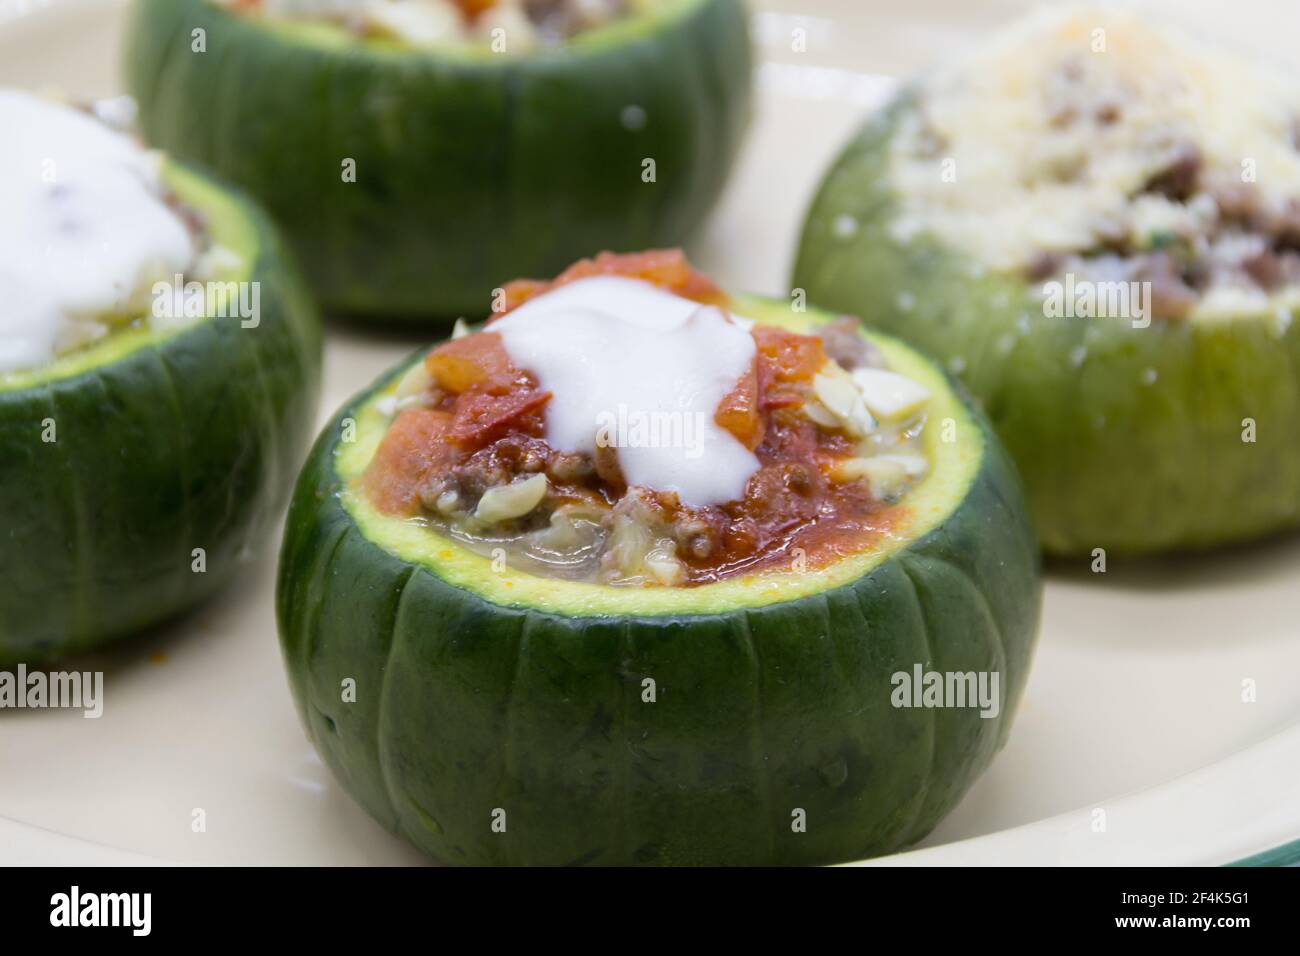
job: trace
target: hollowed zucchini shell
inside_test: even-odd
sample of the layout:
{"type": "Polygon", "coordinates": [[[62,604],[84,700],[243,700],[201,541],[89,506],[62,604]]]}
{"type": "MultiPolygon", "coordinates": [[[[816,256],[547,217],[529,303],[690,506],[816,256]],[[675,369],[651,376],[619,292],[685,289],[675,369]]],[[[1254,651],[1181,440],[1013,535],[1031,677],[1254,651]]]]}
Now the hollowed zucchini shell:
{"type": "Polygon", "coordinates": [[[889,143],[903,113],[913,107],[910,92],[866,125],[832,165],[807,216],[792,282],[820,306],[857,313],[948,364],[976,396],[1013,457],[1027,485],[1036,526],[1046,550],[1055,554],[1134,553],[1200,548],[1256,537],[1300,523],[1300,326],[1287,311],[1222,319],[1153,320],[1143,329],[1127,318],[1048,318],[1036,291],[1021,280],[985,270],[932,236],[900,243],[889,231],[900,204],[889,183],[889,143]]]}
{"type": "MultiPolygon", "coordinates": [[[[322,433],[297,485],[283,543],[277,601],[282,650],[299,712],[319,752],[346,790],[383,824],[438,860],[468,864],[797,863],[845,860],[889,851],[922,838],[957,801],[1003,743],[1028,674],[1040,603],[1037,550],[1015,473],[998,442],[941,371],[898,341],[870,333],[895,368],[923,382],[933,393],[927,449],[935,468],[905,499],[910,510],[880,547],[816,570],[739,578],[694,588],[615,588],[492,570],[492,562],[416,524],[379,515],[351,488],[387,427],[376,405],[418,355],[348,403],[322,433]],[[919,664],[932,671],[999,671],[1001,712],[990,720],[969,709],[904,709],[891,706],[892,676],[919,664]]],[[[804,331],[827,318],[766,300],[741,299],[739,313],[804,331]]]]}
{"type": "Polygon", "coordinates": [[[128,29],[127,76],[147,139],[181,157],[206,165],[258,197],[284,228],[323,304],[355,313],[416,320],[485,314],[500,276],[550,276],[598,248],[620,251],[679,245],[702,220],[720,192],[750,112],[750,54],[746,18],[740,0],[668,0],[659,10],[580,35],[559,49],[518,55],[460,46],[429,50],[358,41],[327,25],[239,16],[207,0],[136,0],[128,29]],[[344,162],[355,162],[355,182],[344,181],[344,162]],[[645,160],[654,160],[654,182],[644,182],[645,160]],[[200,35],[206,52],[193,52],[200,35]]]}
{"type": "Polygon", "coordinates": [[[213,241],[241,255],[244,264],[221,280],[260,283],[258,325],[244,329],[239,318],[210,317],[180,331],[156,332],[143,325],[126,329],[42,369],[0,377],[0,512],[5,518],[0,543],[0,663],[36,662],[102,645],[164,619],[213,593],[270,528],[289,489],[315,415],[321,351],[318,319],[300,278],[263,213],[192,171],[168,164],[163,175],[178,197],[203,215],[213,241]]]}

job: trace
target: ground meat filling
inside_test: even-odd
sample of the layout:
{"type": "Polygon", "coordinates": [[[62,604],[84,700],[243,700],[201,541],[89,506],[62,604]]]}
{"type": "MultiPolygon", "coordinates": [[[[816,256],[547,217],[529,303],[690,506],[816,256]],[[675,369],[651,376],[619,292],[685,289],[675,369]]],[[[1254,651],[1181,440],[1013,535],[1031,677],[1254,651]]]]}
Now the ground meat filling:
{"type": "MultiPolygon", "coordinates": [[[[1168,146],[1169,162],[1147,180],[1133,198],[1154,197],[1182,207],[1189,215],[1179,216],[1179,228],[1147,231],[1119,222],[1098,222],[1096,247],[1075,254],[1043,253],[1026,265],[1025,276],[1035,282],[1070,273],[1096,280],[1151,282],[1152,313],[1165,318],[1185,318],[1211,287],[1232,287],[1272,293],[1284,287],[1300,285],[1300,199],[1292,198],[1280,210],[1264,202],[1261,192],[1234,172],[1208,168],[1195,142],[1175,141],[1168,146]]],[[[1077,83],[1061,82],[1046,103],[1054,128],[1066,130],[1078,124],[1108,125],[1120,120],[1124,103],[1111,100],[1098,104],[1095,95],[1077,83]]],[[[1063,65],[1062,78],[1081,80],[1080,72],[1063,65]]],[[[1087,176],[1086,166],[1070,171],[1070,176],[1087,176]]]]}
{"type": "MultiPolygon", "coordinates": [[[[714,420],[754,453],[759,464],[740,499],[709,507],[687,507],[673,491],[628,486],[619,467],[618,448],[599,446],[594,454],[554,449],[545,440],[545,411],[550,398],[528,371],[516,367],[491,327],[440,345],[384,399],[394,420],[362,480],[364,491],[380,511],[417,518],[487,556],[504,547],[509,566],[560,578],[620,585],[694,585],[797,561],[813,568],[862,549],[897,523],[900,498],[929,468],[920,446],[927,395],[922,387],[885,369],[882,354],[859,335],[855,319],[825,325],[817,337],[759,325],[751,329],[757,349],[754,365],[719,405],[714,420]]],[[[717,305],[723,294],[674,252],[600,257],[577,264],[552,283],[516,283],[507,287],[507,309],[568,281],[601,273],[654,278],[663,288],[690,291],[697,300],[717,305]]]]}
{"type": "MultiPolygon", "coordinates": [[[[1068,273],[1098,281],[1150,281],[1152,313],[1164,318],[1185,318],[1210,288],[1227,287],[1271,293],[1285,287],[1300,285],[1300,198],[1292,198],[1281,208],[1266,202],[1254,182],[1243,181],[1239,171],[1208,167],[1197,144],[1172,131],[1165,149],[1167,159],[1130,198],[1135,203],[1152,198],[1177,207],[1170,229],[1144,228],[1139,221],[1097,221],[1095,247],[1072,254],[1044,252],[1025,265],[1026,278],[1037,282],[1068,273]]],[[[1077,58],[1062,63],[1055,81],[1045,86],[1044,103],[1052,129],[1068,136],[1082,127],[1103,128],[1121,121],[1125,107],[1124,89],[1090,83],[1077,58]]],[[[1066,164],[1058,170],[1060,181],[1086,178],[1090,171],[1086,164],[1066,164]]]]}

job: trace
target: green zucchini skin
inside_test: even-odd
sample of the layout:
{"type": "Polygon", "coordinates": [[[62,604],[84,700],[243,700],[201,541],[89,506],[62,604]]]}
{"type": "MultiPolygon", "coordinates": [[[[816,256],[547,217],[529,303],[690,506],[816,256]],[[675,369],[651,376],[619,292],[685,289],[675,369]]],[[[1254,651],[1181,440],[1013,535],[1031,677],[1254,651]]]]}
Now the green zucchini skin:
{"type": "Polygon", "coordinates": [[[597,249],[620,251],[679,245],[696,229],[722,189],[750,113],[751,52],[741,0],[699,0],[680,15],[622,41],[547,54],[469,58],[415,51],[329,50],[295,41],[204,0],[136,0],[128,29],[127,83],[139,102],[142,128],[150,143],[210,168],[259,198],[285,230],[322,304],[361,317],[416,321],[485,314],[500,276],[548,276],[597,249]],[[632,104],[645,110],[644,126],[628,129],[620,117],[632,104]],[[193,30],[205,30],[207,53],[191,53],[193,30]],[[343,182],[343,160],[356,160],[356,182],[343,182]],[[643,160],[655,160],[655,183],[642,182],[643,160]]]}
{"type": "MultiPolygon", "coordinates": [[[[0,470],[0,512],[7,518],[0,548],[0,664],[40,662],[96,648],[168,618],[213,593],[231,576],[242,556],[259,544],[278,516],[304,449],[317,406],[321,343],[318,317],[300,276],[266,216],[247,201],[221,191],[222,202],[251,224],[259,246],[248,278],[261,283],[259,325],[245,329],[238,319],[213,318],[82,373],[17,390],[0,390],[0,445],[6,462],[0,470]],[[56,441],[41,441],[45,420],[54,420],[56,441]]],[[[201,213],[212,211],[207,198],[221,189],[190,171],[177,194],[201,213]]]]}
{"type": "Polygon", "coordinates": [[[888,154],[891,135],[914,95],[908,92],[864,126],[831,167],[807,215],[792,282],[819,306],[856,313],[960,370],[960,376],[980,402],[1021,471],[1045,551],[1059,555],[1089,555],[1099,548],[1111,553],[1134,554],[1200,549],[1259,537],[1300,524],[1300,324],[1273,316],[1245,316],[1226,322],[1152,320],[1145,329],[1124,320],[1045,317],[1041,303],[1022,282],[982,271],[931,236],[900,244],[889,231],[899,204],[889,185],[888,154]],[[836,230],[840,216],[849,216],[857,231],[836,230]],[[1252,421],[1256,440],[1243,440],[1252,421]]]}
{"type": "Polygon", "coordinates": [[[920,839],[950,810],[1004,742],[1029,669],[1040,605],[1038,551],[1014,467],[977,413],[981,465],[949,518],[860,578],[810,597],[714,614],[578,617],[492,603],[368,539],[342,502],[334,459],[347,424],[398,369],[344,407],[322,433],[300,477],[287,520],[276,596],[282,652],[299,713],[320,754],[343,786],[374,818],[438,861],[461,864],[795,864],[840,861],[885,853],[920,839]],[[984,720],[973,710],[897,709],[890,704],[891,675],[919,663],[939,671],[999,669],[1005,703],[998,718],[984,720]],[[646,676],[657,682],[657,703],[641,701],[646,676]],[[507,832],[492,832],[492,812],[506,810],[507,832]],[[806,833],[791,827],[796,809],[806,812],[806,833]],[[344,702],[341,687],[354,680],[355,701],[344,702]]]}

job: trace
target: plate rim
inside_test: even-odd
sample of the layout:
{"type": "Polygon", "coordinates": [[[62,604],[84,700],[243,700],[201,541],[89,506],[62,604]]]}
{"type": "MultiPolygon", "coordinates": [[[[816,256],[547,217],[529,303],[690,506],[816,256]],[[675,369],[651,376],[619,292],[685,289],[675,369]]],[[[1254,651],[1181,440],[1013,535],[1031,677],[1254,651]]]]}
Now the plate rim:
{"type": "MultiPolygon", "coordinates": [[[[1184,804],[1173,814],[1184,820],[1206,810],[1194,801],[1207,796],[1211,782],[1238,775],[1243,765],[1272,769],[1277,792],[1290,793],[1295,807],[1300,807],[1300,726],[1299,722],[1221,758],[1145,788],[1109,797],[1102,801],[1113,811],[1123,811],[1157,799],[1165,809],[1182,793],[1184,804]],[[1276,748],[1289,755],[1291,760],[1269,763],[1276,748]]],[[[1030,856],[1013,848],[1016,841],[1029,838],[1040,842],[1038,863],[1065,843],[1092,811],[1090,805],[973,837],[855,863],[850,865],[948,865],[966,863],[1025,862],[1030,856]]],[[[72,835],[0,814],[0,865],[35,865],[55,862],[88,865],[183,865],[174,861],[72,835]]],[[[1234,849],[1212,852],[1202,843],[1191,849],[1192,859],[1179,859],[1175,863],[1243,867],[1300,866],[1300,814],[1298,810],[1289,821],[1290,834],[1250,834],[1248,827],[1255,822],[1248,813],[1238,812],[1216,831],[1221,843],[1238,842],[1234,849]]],[[[0,29],[8,30],[44,18],[73,19],[78,10],[95,7],[121,9],[128,0],[22,0],[8,5],[0,3],[0,29]]],[[[1068,866],[1090,861],[1068,851],[1049,861],[1068,866]]],[[[865,77],[862,72],[827,68],[865,77]]],[[[1143,852],[1154,852],[1155,847],[1144,847],[1143,852]]]]}

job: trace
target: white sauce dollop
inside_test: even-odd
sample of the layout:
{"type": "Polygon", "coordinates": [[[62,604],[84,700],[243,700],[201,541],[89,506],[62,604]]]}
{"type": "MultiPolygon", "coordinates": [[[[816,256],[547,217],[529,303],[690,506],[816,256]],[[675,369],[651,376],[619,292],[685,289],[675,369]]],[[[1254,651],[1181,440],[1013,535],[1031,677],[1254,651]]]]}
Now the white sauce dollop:
{"type": "Polygon", "coordinates": [[[185,272],[195,258],[194,242],[181,219],[162,202],[156,158],[128,137],[112,131],[92,117],[18,91],[0,89],[0,127],[6,134],[0,153],[0,363],[0,373],[49,364],[63,348],[107,334],[108,326],[99,320],[146,312],[153,282],[185,272]]]}
{"type": "Polygon", "coordinates": [[[747,480],[759,467],[758,459],[714,419],[717,407],[755,360],[756,348],[747,320],[729,318],[722,310],[679,297],[640,280],[617,277],[592,277],[567,284],[533,299],[487,327],[500,335],[515,364],[533,373],[552,396],[546,411],[546,442],[559,451],[593,453],[603,425],[618,447],[619,464],[629,485],[677,493],[684,504],[695,506],[715,505],[742,498],[747,480]]]}

